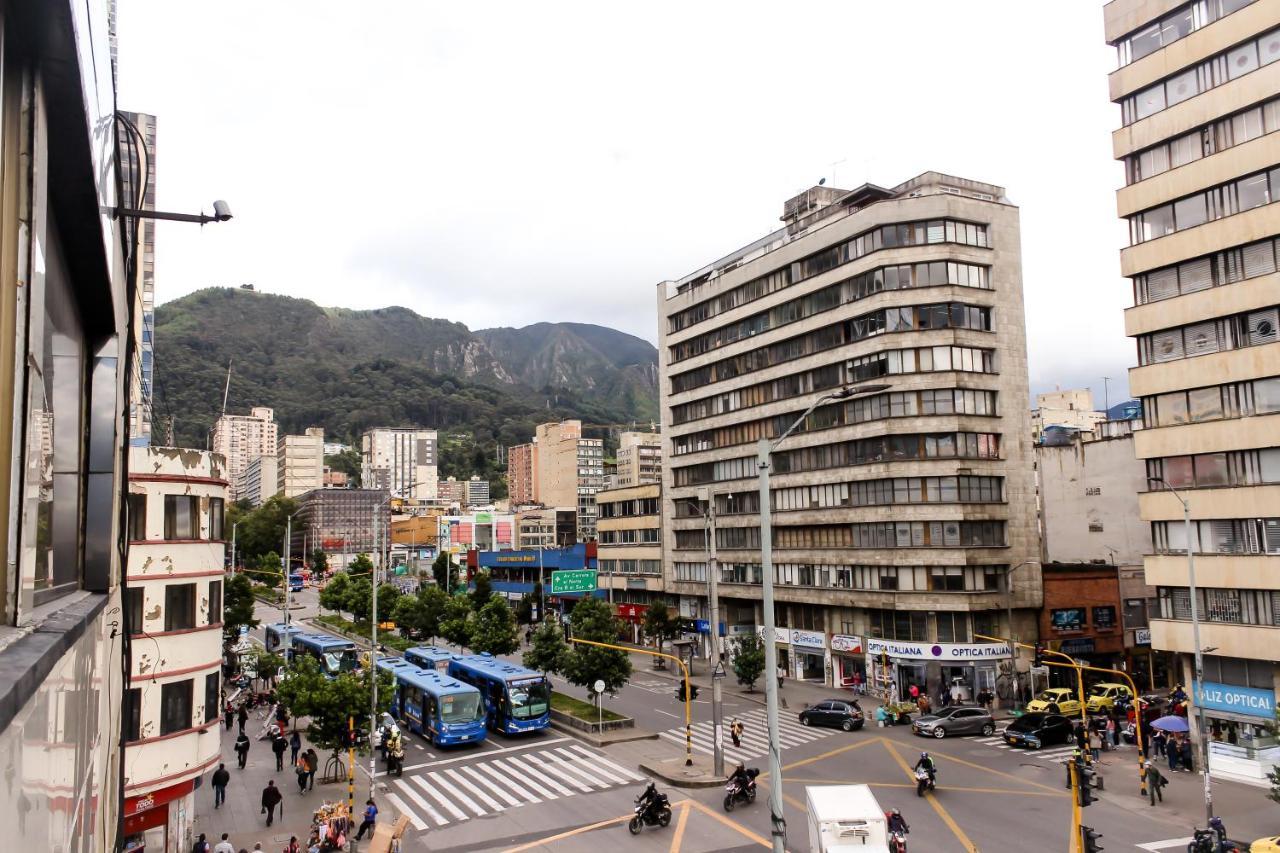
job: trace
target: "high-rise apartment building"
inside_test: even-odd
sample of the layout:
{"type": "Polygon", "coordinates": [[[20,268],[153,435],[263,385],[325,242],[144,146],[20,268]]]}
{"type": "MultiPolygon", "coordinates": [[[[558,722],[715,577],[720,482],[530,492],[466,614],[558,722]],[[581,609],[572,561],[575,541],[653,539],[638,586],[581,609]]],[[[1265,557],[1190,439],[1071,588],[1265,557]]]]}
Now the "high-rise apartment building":
{"type": "Polygon", "coordinates": [[[490,485],[487,479],[483,479],[474,474],[465,484],[465,501],[468,506],[484,506],[490,504],[490,485]]]}
{"type": "Polygon", "coordinates": [[[1194,551],[1201,647],[1205,647],[1203,707],[1211,728],[1210,768],[1263,785],[1271,762],[1262,755],[1273,716],[1278,674],[1275,649],[1280,638],[1280,350],[1280,285],[1275,242],[1280,232],[1280,48],[1280,4],[1266,0],[1208,0],[1179,4],[1162,0],[1113,0],[1104,8],[1106,40],[1117,48],[1119,66],[1110,76],[1110,97],[1121,108],[1112,146],[1125,171],[1125,185],[1117,193],[1118,213],[1129,223],[1129,244],[1120,252],[1121,272],[1132,280],[1134,305],[1126,311],[1126,333],[1137,341],[1137,366],[1130,370],[1130,391],[1142,400],[1145,428],[1134,434],[1136,455],[1146,463],[1147,487],[1139,497],[1140,516],[1150,523],[1153,548],[1145,560],[1146,579],[1158,592],[1150,630],[1152,647],[1179,653],[1183,684],[1195,680],[1187,549],[1194,551]],[[1192,518],[1191,542],[1184,531],[1183,500],[1192,518]]]}
{"type": "Polygon", "coordinates": [[[293,498],[313,489],[324,488],[324,430],[320,427],[312,427],[305,430],[303,435],[281,435],[277,445],[276,459],[278,468],[277,479],[277,489],[286,497],[293,498]]]}
{"type": "Polygon", "coordinates": [[[625,431],[620,434],[616,461],[615,486],[621,488],[649,484],[657,484],[661,482],[661,436],[656,433],[625,431]]]}
{"type": "Polygon", "coordinates": [[[443,480],[439,480],[437,486],[437,500],[449,503],[466,504],[467,484],[451,476],[443,480]]]}
{"type": "Polygon", "coordinates": [[[772,457],[772,517],[778,659],[793,678],[846,684],[863,672],[872,686],[936,689],[958,677],[971,690],[1007,688],[1008,648],[975,639],[975,634],[1032,637],[1040,595],[1018,212],[998,186],[930,172],[889,189],[867,184],[851,192],[818,186],[786,202],[781,229],[681,279],[658,287],[663,465],[663,561],[682,616],[706,618],[707,556],[702,512],[715,502],[722,620],[730,634],[760,630],[761,574],[757,440],[775,439],[813,403],[840,388],[887,384],[887,390],[821,404],[772,457]],[[1008,630],[1003,585],[1011,576],[1015,626],[1008,630]]]}
{"type": "Polygon", "coordinates": [[[260,506],[279,492],[279,465],[275,454],[256,456],[246,464],[235,486],[236,499],[246,501],[253,507],[260,506]]]}
{"type": "Polygon", "coordinates": [[[535,502],[534,496],[536,471],[534,445],[529,443],[510,447],[507,453],[507,478],[509,499],[513,507],[531,504],[535,502]]]}
{"type": "Polygon", "coordinates": [[[390,503],[388,493],[383,489],[315,489],[299,497],[298,523],[293,526],[291,548],[293,554],[304,554],[320,549],[327,553],[329,565],[334,568],[344,568],[361,553],[368,553],[377,565],[382,563],[377,554],[385,545],[386,532],[390,521],[390,503]]]}
{"type": "MultiPolygon", "coordinates": [[[[136,295],[132,315],[136,345],[136,358],[133,367],[129,432],[131,445],[144,447],[151,443],[153,419],[154,328],[155,324],[154,253],[156,223],[154,219],[137,219],[131,249],[136,258],[133,274],[133,285],[136,295]]],[[[148,114],[122,111],[121,115],[129,130],[139,157],[125,157],[120,164],[125,184],[132,194],[128,205],[141,210],[154,211],[156,194],[156,117],[148,114]]]]}
{"type": "Polygon", "coordinates": [[[223,414],[215,423],[211,437],[212,450],[226,458],[228,480],[230,484],[229,499],[234,500],[239,498],[238,488],[248,463],[257,457],[265,455],[274,456],[277,448],[278,432],[273,410],[268,407],[253,407],[248,415],[223,414]]]}
{"type": "Polygon", "coordinates": [[[362,486],[367,489],[387,489],[393,497],[433,500],[437,497],[437,434],[435,430],[411,428],[374,428],[366,431],[362,437],[362,486]]]}
{"type": "Polygon", "coordinates": [[[603,487],[604,473],[603,440],[584,438],[580,420],[567,420],[560,422],[547,423],[536,426],[532,453],[533,501],[549,507],[576,506],[578,510],[578,533],[580,542],[595,538],[597,511],[594,495],[603,487]]]}

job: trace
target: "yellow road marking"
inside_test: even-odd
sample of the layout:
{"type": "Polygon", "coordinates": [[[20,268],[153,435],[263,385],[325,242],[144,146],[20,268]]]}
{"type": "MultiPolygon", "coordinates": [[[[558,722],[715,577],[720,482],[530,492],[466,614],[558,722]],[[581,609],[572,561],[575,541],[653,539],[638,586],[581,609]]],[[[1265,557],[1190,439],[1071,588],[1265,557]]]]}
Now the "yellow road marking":
{"type": "Polygon", "coordinates": [[[516,847],[507,849],[504,853],[517,853],[535,848],[544,844],[561,840],[608,826],[628,821],[633,815],[624,815],[565,832],[535,841],[516,847]]]}
{"type": "MultiPolygon", "coordinates": [[[[881,738],[873,738],[864,740],[835,749],[829,751],[810,758],[805,759],[786,765],[781,768],[784,772],[793,769],[824,760],[846,752],[861,748],[875,742],[885,740],[881,738]]],[[[766,772],[760,775],[758,779],[765,779],[770,775],[766,772]]],[[[786,777],[784,774],[784,782],[786,777]]]]}
{"type": "Polygon", "coordinates": [[[695,800],[686,801],[693,807],[704,813],[764,847],[771,848],[772,844],[766,839],[716,811],[707,807],[695,800]]]}
{"type": "Polygon", "coordinates": [[[670,853],[680,853],[682,840],[689,814],[689,801],[685,801],[679,817],[677,823],[671,846],[669,849],[670,853]]]}
{"type": "MultiPolygon", "coordinates": [[[[942,805],[937,800],[932,792],[927,792],[926,797],[932,807],[951,830],[967,851],[976,853],[977,848],[942,805]]],[[[914,773],[906,762],[891,744],[885,741],[886,749],[910,779],[914,777],[914,773]]]]}
{"type": "MultiPolygon", "coordinates": [[[[841,785],[864,784],[874,787],[889,788],[914,788],[915,784],[907,783],[879,782],[862,779],[823,779],[807,777],[789,777],[783,777],[786,782],[815,785],[841,785]]],[[[961,792],[1049,797],[1070,797],[1069,793],[1056,791],[1030,791],[1007,788],[1001,788],[958,786],[947,785],[947,790],[961,792]]]]}

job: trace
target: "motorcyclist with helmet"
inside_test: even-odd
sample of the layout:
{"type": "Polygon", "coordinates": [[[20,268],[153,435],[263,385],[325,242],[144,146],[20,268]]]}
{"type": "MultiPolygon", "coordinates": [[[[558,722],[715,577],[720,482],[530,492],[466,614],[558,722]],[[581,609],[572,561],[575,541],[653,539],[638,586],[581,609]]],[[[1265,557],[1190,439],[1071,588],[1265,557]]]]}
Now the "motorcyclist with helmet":
{"type": "Polygon", "coordinates": [[[936,765],[928,752],[922,752],[919,759],[914,766],[912,770],[918,770],[922,767],[926,769],[931,782],[936,783],[936,765]]]}
{"type": "Polygon", "coordinates": [[[888,829],[890,833],[898,832],[902,834],[909,834],[909,827],[906,822],[899,809],[895,808],[888,814],[888,829]]]}

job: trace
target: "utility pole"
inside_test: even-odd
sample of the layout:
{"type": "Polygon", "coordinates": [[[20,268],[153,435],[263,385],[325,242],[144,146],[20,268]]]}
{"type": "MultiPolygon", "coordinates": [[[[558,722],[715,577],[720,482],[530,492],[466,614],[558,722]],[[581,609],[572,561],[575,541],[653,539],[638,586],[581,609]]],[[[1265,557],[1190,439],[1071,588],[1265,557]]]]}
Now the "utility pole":
{"type": "Polygon", "coordinates": [[[231,545],[231,557],[230,570],[233,575],[235,573],[236,565],[237,532],[239,522],[238,521],[233,524],[233,535],[231,545]]]}
{"type": "MultiPolygon", "coordinates": [[[[370,742],[370,798],[373,798],[376,781],[376,752],[374,748],[377,729],[377,691],[378,679],[377,662],[378,658],[377,631],[378,620],[377,613],[378,568],[375,564],[372,571],[371,644],[370,655],[371,701],[370,742]]],[[[381,545],[377,540],[381,532],[381,528],[379,507],[375,506],[373,512],[375,547],[380,549],[381,545]]]]}
{"type": "MultiPolygon", "coordinates": [[[[284,579],[284,616],[283,621],[287,628],[290,622],[290,586],[291,570],[290,566],[291,554],[291,530],[292,514],[287,519],[285,536],[282,551],[284,555],[283,571],[284,579]]],[[[289,640],[286,635],[286,643],[289,640]]]]}
{"type": "Polygon", "coordinates": [[[714,496],[704,489],[699,497],[707,504],[704,516],[708,554],[708,588],[711,646],[711,656],[714,663],[712,670],[713,752],[713,769],[716,776],[725,776],[723,733],[722,683],[725,676],[723,665],[722,643],[719,632],[718,576],[719,572],[716,541],[714,496]]]}

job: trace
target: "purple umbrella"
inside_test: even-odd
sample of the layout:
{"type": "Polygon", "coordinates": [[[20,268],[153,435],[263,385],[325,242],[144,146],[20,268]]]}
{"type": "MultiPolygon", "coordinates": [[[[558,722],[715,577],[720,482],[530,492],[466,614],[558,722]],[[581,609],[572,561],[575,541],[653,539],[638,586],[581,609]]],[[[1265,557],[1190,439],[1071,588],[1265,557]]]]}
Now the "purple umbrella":
{"type": "Polygon", "coordinates": [[[1185,733],[1189,731],[1189,727],[1185,718],[1174,715],[1159,718],[1149,724],[1153,728],[1171,732],[1176,732],[1185,733]]]}

